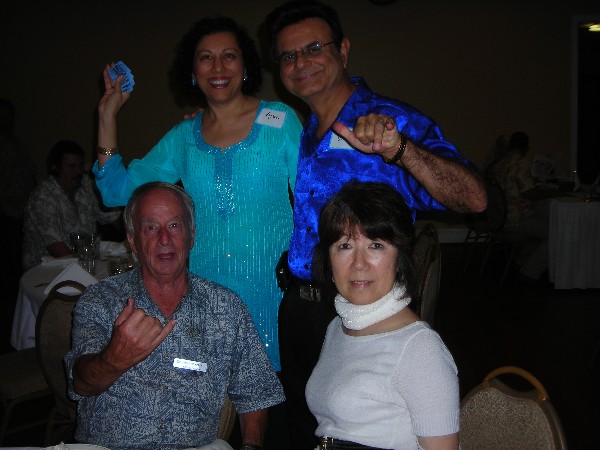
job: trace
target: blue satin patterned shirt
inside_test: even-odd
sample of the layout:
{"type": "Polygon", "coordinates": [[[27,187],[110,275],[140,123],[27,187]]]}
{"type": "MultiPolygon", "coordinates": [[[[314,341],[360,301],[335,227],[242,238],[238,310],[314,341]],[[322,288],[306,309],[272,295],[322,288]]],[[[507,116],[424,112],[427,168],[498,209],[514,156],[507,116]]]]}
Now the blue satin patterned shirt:
{"type": "MultiPolygon", "coordinates": [[[[379,155],[365,154],[354,149],[344,140],[330,130],[319,140],[316,135],[318,127],[317,119],[313,114],[304,125],[298,159],[298,170],[294,195],[294,228],[290,245],[288,259],[291,272],[297,277],[307,280],[312,279],[312,251],[318,240],[318,222],[320,211],[325,202],[350,180],[385,182],[396,188],[403,196],[414,217],[414,210],[444,209],[407,170],[396,165],[387,164],[379,155]]],[[[337,119],[352,129],[358,117],[372,113],[384,114],[395,119],[398,129],[407,135],[417,146],[430,152],[468,165],[453,145],[445,140],[438,125],[410,105],[373,93],[361,78],[352,78],[356,88],[342,109],[337,119]]]]}

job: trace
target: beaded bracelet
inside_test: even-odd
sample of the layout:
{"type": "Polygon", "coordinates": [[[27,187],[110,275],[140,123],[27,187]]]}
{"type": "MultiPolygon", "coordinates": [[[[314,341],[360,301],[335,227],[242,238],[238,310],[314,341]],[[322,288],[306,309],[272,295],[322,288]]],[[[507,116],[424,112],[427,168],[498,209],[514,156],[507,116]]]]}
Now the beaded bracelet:
{"type": "Polygon", "coordinates": [[[119,154],[119,149],[117,148],[109,148],[98,146],[97,147],[97,153],[103,155],[110,156],[114,155],[119,154]]]}
{"type": "Polygon", "coordinates": [[[388,164],[393,164],[395,165],[402,157],[406,149],[408,139],[405,133],[400,133],[401,141],[397,152],[391,159],[387,158],[384,157],[384,161],[388,164]]]}

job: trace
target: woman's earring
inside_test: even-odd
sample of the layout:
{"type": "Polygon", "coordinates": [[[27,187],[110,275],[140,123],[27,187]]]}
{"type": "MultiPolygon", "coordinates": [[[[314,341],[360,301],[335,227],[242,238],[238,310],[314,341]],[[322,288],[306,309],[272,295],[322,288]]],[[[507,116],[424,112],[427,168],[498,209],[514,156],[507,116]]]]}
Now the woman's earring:
{"type": "Polygon", "coordinates": [[[246,69],[244,69],[243,81],[247,81],[248,79],[248,77],[246,69]]]}
{"type": "Polygon", "coordinates": [[[192,86],[196,86],[197,84],[196,80],[193,74],[192,77],[192,86]]]}

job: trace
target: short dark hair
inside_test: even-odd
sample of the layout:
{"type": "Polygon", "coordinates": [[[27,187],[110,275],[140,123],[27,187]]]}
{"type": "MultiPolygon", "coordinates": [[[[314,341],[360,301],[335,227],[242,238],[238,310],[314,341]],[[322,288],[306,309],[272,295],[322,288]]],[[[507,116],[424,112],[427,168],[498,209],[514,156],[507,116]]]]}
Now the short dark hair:
{"type": "Polygon", "coordinates": [[[212,16],[200,20],[194,24],[182,38],[177,47],[174,61],[169,74],[171,87],[179,92],[187,100],[192,103],[205,103],[206,97],[197,86],[192,86],[193,62],[197,44],[206,36],[221,32],[229,32],[235,36],[241,51],[247,77],[242,86],[242,92],[247,95],[252,95],[258,92],[262,84],[262,68],[261,61],[254,42],[243,27],[229,17],[219,16],[212,16]]]}
{"type": "Polygon", "coordinates": [[[133,192],[124,211],[123,216],[127,234],[133,238],[135,235],[135,229],[133,219],[138,202],[150,192],[157,189],[163,189],[174,193],[184,206],[186,211],[186,216],[184,220],[189,232],[193,233],[195,226],[195,210],[194,203],[190,195],[177,185],[164,182],[150,182],[138,186],[133,192]]]}
{"type": "Polygon", "coordinates": [[[62,165],[64,156],[68,154],[73,154],[78,156],[83,160],[85,157],[82,147],[74,141],[68,140],[60,140],[51,149],[47,156],[46,163],[47,175],[59,176],[59,169],[62,165]]]}
{"type": "Polygon", "coordinates": [[[414,282],[414,273],[412,259],[412,254],[415,238],[415,231],[411,213],[402,196],[398,191],[386,183],[349,181],[322,208],[318,224],[319,241],[313,252],[313,276],[325,289],[334,289],[331,266],[329,258],[329,247],[347,233],[360,233],[371,239],[380,239],[393,245],[398,251],[398,281],[405,282],[408,294],[412,294],[414,282]]]}
{"type": "Polygon", "coordinates": [[[331,29],[332,35],[332,39],[339,51],[344,34],[337,12],[333,8],[318,1],[292,0],[281,5],[272,11],[266,18],[265,23],[272,56],[276,61],[278,57],[276,45],[277,34],[283,29],[288,26],[309,18],[319,18],[325,21],[331,29]]]}

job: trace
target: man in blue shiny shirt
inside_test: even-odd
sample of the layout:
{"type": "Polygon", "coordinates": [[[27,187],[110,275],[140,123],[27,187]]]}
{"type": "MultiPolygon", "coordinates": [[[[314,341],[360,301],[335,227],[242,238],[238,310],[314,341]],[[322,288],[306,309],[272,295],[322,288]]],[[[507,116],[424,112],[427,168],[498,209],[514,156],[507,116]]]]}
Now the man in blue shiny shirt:
{"type": "Polygon", "coordinates": [[[346,72],[350,43],[344,35],[336,11],[317,1],[291,1],[280,6],[270,13],[266,20],[273,56],[280,66],[280,76],[287,90],[307,103],[312,112],[303,129],[294,196],[294,228],[288,258],[290,275],[279,313],[279,333],[283,380],[292,443],[295,449],[304,450],[313,449],[316,445],[314,434],[316,423],[305,404],[304,387],[317,361],[327,326],[335,314],[332,302],[321,300],[321,292],[312,284],[312,251],[318,239],[317,222],[322,205],[349,180],[386,182],[398,189],[413,212],[417,209],[452,209],[459,212],[479,212],[485,210],[487,201],[483,182],[452,144],[445,141],[437,124],[410,105],[373,93],[361,78],[349,78],[346,72]]]}

